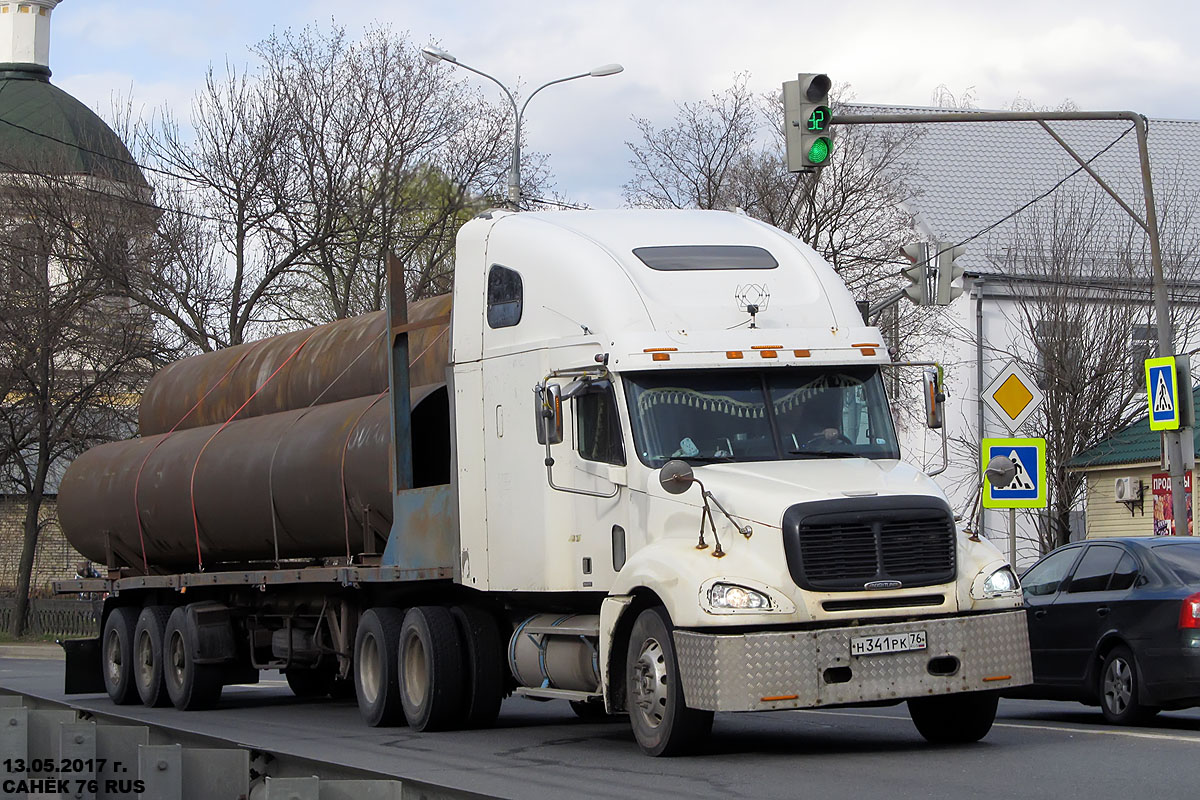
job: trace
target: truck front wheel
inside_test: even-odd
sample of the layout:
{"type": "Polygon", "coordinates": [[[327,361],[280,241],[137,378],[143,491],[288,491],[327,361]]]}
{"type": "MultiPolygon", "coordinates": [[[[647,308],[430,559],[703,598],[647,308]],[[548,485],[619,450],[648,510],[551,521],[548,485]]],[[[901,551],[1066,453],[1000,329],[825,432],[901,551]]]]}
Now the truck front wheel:
{"type": "Polygon", "coordinates": [[[972,692],[910,699],[908,705],[910,716],[918,731],[927,741],[937,744],[957,744],[977,742],[987,735],[994,722],[999,696],[994,692],[972,692]]]}
{"type": "Polygon", "coordinates": [[[104,683],[107,692],[113,702],[118,705],[130,704],[137,701],[138,697],[133,677],[134,672],[133,641],[138,609],[131,607],[119,607],[112,610],[105,622],[102,640],[102,664],[104,683]]]}
{"type": "Polygon", "coordinates": [[[694,709],[686,705],[671,634],[672,626],[664,608],[657,607],[643,610],[632,627],[626,659],[626,686],[631,725],[636,739],[643,752],[652,756],[682,755],[692,751],[705,740],[711,731],[713,712],[694,709]]]}

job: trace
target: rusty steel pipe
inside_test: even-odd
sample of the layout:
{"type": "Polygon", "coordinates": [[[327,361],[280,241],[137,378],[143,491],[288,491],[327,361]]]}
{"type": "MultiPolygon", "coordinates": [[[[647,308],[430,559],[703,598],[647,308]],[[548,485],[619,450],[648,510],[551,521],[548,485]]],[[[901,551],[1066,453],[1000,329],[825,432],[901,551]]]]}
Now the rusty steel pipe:
{"type": "MultiPolygon", "coordinates": [[[[316,402],[327,404],[377,394],[388,389],[386,315],[380,311],[180,360],[161,369],[150,382],[142,399],[138,417],[142,437],[226,422],[258,389],[262,389],[238,415],[238,420],[307,407],[316,402]],[[287,360],[304,343],[302,348],[287,360]]],[[[444,372],[449,359],[448,321],[423,327],[419,326],[450,314],[451,296],[444,295],[416,302],[409,307],[410,339],[410,386],[438,384],[446,380],[444,372]]]]}
{"type": "MultiPolygon", "coordinates": [[[[84,556],[99,563],[143,569],[143,553],[151,568],[195,568],[200,563],[271,561],[279,558],[344,556],[364,552],[364,521],[369,516],[373,530],[386,541],[391,519],[388,460],[391,437],[386,396],[376,395],[234,421],[218,434],[219,424],[104,445],[89,450],[72,462],[61,483],[58,505],[60,524],[69,542],[84,556]],[[199,558],[193,511],[199,523],[199,558]]],[[[414,464],[448,464],[449,436],[445,386],[423,386],[413,391],[414,422],[433,434],[414,440],[414,464]]],[[[447,466],[424,472],[425,485],[449,481],[447,466]]]]}

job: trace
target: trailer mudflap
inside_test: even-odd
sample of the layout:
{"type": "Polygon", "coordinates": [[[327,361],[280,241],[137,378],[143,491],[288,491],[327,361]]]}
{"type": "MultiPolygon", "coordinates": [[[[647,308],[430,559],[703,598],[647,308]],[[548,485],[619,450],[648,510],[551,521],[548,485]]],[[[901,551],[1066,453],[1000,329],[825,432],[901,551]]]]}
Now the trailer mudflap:
{"type": "Polygon", "coordinates": [[[65,654],[64,695],[103,693],[107,690],[103,681],[101,659],[101,637],[88,639],[56,640],[64,650],[65,654]]]}
{"type": "Polygon", "coordinates": [[[1032,674],[1025,611],[1020,610],[912,620],[840,628],[764,631],[740,634],[715,634],[679,629],[673,633],[686,703],[693,708],[720,711],[748,711],[863,704],[950,693],[1004,689],[1032,682],[1032,674]],[[897,651],[855,652],[855,639],[891,640],[909,642],[897,651]]]}

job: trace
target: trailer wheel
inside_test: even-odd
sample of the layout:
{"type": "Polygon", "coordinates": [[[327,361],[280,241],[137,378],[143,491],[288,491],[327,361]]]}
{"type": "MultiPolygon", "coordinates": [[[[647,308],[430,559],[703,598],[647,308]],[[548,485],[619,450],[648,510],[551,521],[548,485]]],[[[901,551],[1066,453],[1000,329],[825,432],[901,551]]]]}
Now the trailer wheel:
{"type": "Polygon", "coordinates": [[[163,642],[163,668],[166,688],[172,702],[176,708],[187,711],[209,709],[216,705],[223,688],[221,666],[216,664],[197,664],[193,656],[197,644],[193,630],[187,623],[186,607],[178,607],[173,610],[166,625],[163,642]]]}
{"type": "Polygon", "coordinates": [[[972,692],[911,699],[907,703],[911,719],[922,736],[932,744],[962,744],[976,742],[986,736],[993,724],[997,708],[999,695],[994,692],[972,692]]]}
{"type": "Polygon", "coordinates": [[[123,705],[134,703],[138,700],[137,689],[133,678],[134,668],[133,647],[134,629],[139,611],[135,608],[126,606],[114,608],[106,619],[102,637],[102,672],[105,688],[114,704],[123,705]]]}
{"type": "Polygon", "coordinates": [[[405,616],[400,636],[399,649],[400,697],[409,726],[418,731],[445,730],[462,725],[464,708],[464,659],[459,644],[459,634],[453,617],[447,609],[438,605],[411,608],[405,616]]]}
{"type": "Polygon", "coordinates": [[[368,610],[360,618],[356,634],[354,664],[355,688],[361,715],[368,725],[375,727],[403,724],[405,720],[399,696],[397,676],[397,658],[399,638],[403,617],[398,609],[380,607],[368,610]]]}
{"type": "Polygon", "coordinates": [[[466,656],[464,675],[464,722],[467,727],[478,728],[490,727],[498,716],[503,699],[504,662],[497,623],[492,615],[474,605],[455,606],[451,611],[457,623],[466,656]]]}
{"type": "Polygon", "coordinates": [[[143,704],[148,707],[159,707],[169,705],[171,701],[165,686],[162,654],[165,630],[172,608],[168,606],[148,606],[141,611],[135,627],[133,640],[134,676],[137,692],[143,704]]]}
{"type": "Polygon", "coordinates": [[[642,611],[635,621],[631,631],[626,659],[626,688],[631,725],[636,739],[642,751],[651,756],[682,755],[692,751],[706,739],[711,731],[713,712],[694,709],[686,705],[673,644],[671,623],[664,608],[654,607],[642,611]]]}

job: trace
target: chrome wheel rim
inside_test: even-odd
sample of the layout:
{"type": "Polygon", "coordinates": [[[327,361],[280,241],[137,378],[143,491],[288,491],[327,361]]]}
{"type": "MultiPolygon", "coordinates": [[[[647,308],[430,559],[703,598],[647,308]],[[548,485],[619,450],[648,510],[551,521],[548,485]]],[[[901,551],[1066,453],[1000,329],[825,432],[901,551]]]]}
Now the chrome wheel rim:
{"type": "Polygon", "coordinates": [[[155,668],[152,648],[151,633],[145,630],[140,633],[135,643],[135,663],[139,683],[141,687],[149,688],[153,682],[155,674],[155,668]]]}
{"type": "Polygon", "coordinates": [[[1131,666],[1122,658],[1116,658],[1111,661],[1105,673],[1103,694],[1106,707],[1112,714],[1119,715],[1125,713],[1132,703],[1133,687],[1133,679],[1131,666]]]}
{"type": "Polygon", "coordinates": [[[630,677],[630,696],[641,717],[650,728],[656,728],[663,723],[667,707],[668,679],[665,653],[661,645],[656,639],[646,638],[634,663],[630,677]]]}
{"type": "Polygon", "coordinates": [[[404,644],[403,676],[405,693],[410,701],[416,706],[423,706],[430,682],[423,642],[418,635],[412,632],[404,644]]]}
{"type": "Polygon", "coordinates": [[[118,685],[121,679],[122,671],[121,641],[118,630],[110,630],[105,642],[105,667],[109,685],[114,686],[118,685]]]}
{"type": "Polygon", "coordinates": [[[369,635],[364,638],[359,659],[359,677],[363,698],[369,705],[375,703],[378,697],[382,683],[382,666],[378,644],[374,636],[369,635]]]}

